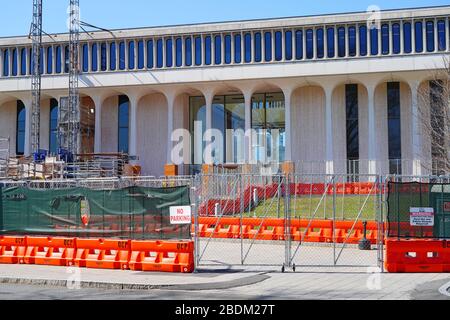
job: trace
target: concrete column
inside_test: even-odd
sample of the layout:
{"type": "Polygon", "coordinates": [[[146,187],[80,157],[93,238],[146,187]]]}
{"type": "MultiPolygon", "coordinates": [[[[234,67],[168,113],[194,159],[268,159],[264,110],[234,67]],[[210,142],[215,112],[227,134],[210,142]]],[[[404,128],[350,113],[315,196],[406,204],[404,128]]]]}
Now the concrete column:
{"type": "Polygon", "coordinates": [[[251,131],[252,127],[251,120],[251,103],[253,92],[249,90],[245,92],[244,91],[245,111],[245,163],[247,164],[251,162],[253,157],[252,156],[252,138],[251,131]]]}
{"type": "Polygon", "coordinates": [[[333,158],[334,160],[333,139],[333,121],[332,102],[333,86],[330,85],[324,88],[325,92],[325,114],[326,120],[325,118],[326,132],[326,174],[334,174],[334,163],[333,158]]]}
{"type": "Polygon", "coordinates": [[[92,97],[95,107],[95,130],[94,149],[94,153],[101,153],[102,151],[102,105],[104,100],[103,97],[100,97],[96,96],[98,97],[92,97]]]}
{"type": "Polygon", "coordinates": [[[422,168],[421,163],[422,157],[422,140],[420,126],[420,117],[418,101],[418,93],[420,82],[418,81],[414,81],[409,83],[411,90],[412,95],[411,104],[411,125],[412,143],[413,165],[413,175],[421,176],[422,172],[422,168]]]}
{"type": "Polygon", "coordinates": [[[285,161],[289,162],[292,161],[292,129],[291,102],[292,94],[293,90],[290,88],[283,90],[283,91],[285,98],[285,142],[286,146],[285,153],[285,161]]]}
{"type": "Polygon", "coordinates": [[[25,129],[24,150],[24,154],[26,157],[30,156],[32,152],[31,147],[31,131],[32,111],[32,100],[30,99],[22,99],[23,104],[24,102],[26,113],[25,129]]]}
{"type": "Polygon", "coordinates": [[[374,84],[366,85],[368,93],[368,157],[369,163],[368,174],[376,174],[377,150],[376,118],[375,109],[375,93],[376,85],[374,84]]]}
{"type": "Polygon", "coordinates": [[[167,101],[168,105],[168,124],[167,129],[168,127],[167,136],[167,164],[173,164],[172,158],[171,156],[173,145],[172,138],[172,134],[174,130],[174,107],[176,96],[174,93],[168,93],[170,94],[165,94],[166,96],[167,101]]]}
{"type": "Polygon", "coordinates": [[[129,152],[130,156],[137,156],[137,112],[139,97],[137,96],[129,96],[130,104],[130,126],[129,147],[129,152]]]}

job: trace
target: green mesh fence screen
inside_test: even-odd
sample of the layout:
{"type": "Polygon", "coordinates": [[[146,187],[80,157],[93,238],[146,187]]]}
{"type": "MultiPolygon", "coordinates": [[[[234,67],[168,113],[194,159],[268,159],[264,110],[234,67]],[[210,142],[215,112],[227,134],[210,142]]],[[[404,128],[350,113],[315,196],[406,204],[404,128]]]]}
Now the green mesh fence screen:
{"type": "Polygon", "coordinates": [[[446,184],[402,183],[388,182],[388,214],[387,218],[388,222],[388,236],[400,238],[450,239],[450,185],[446,184]]]}
{"type": "Polygon", "coordinates": [[[190,225],[170,225],[170,206],[190,206],[189,187],[159,188],[133,187],[115,190],[94,190],[83,188],[57,189],[31,189],[22,187],[0,188],[0,234],[84,237],[119,238],[130,239],[190,239],[190,225]]]}

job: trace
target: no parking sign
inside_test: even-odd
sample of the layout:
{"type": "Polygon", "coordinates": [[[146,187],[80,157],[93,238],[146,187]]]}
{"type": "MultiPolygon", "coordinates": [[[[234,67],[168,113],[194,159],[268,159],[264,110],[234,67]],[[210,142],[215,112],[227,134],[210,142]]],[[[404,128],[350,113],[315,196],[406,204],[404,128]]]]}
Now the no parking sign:
{"type": "Polygon", "coordinates": [[[170,207],[170,223],[174,225],[176,225],[191,224],[192,220],[191,211],[191,207],[189,206],[173,206],[175,207],[170,207]]]}

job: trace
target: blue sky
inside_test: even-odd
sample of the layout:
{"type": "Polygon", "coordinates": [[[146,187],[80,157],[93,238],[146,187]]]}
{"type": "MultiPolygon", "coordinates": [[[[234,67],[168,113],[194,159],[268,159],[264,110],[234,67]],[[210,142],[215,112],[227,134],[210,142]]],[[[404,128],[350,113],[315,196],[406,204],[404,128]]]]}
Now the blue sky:
{"type": "MultiPolygon", "coordinates": [[[[377,5],[382,9],[387,9],[446,5],[450,5],[450,0],[321,0],[199,0],[84,0],[80,0],[81,12],[81,20],[100,27],[112,29],[208,22],[265,18],[308,15],[340,12],[365,11],[369,5],[377,5]]],[[[2,0],[2,18],[0,22],[0,36],[28,35],[32,14],[32,0],[2,0]]],[[[44,30],[48,33],[66,32],[67,9],[69,0],[44,0],[44,30]]]]}

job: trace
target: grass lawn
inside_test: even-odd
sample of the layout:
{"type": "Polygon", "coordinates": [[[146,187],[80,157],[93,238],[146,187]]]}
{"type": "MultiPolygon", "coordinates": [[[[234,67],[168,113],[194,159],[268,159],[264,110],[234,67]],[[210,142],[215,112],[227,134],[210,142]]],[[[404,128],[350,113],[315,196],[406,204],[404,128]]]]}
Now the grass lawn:
{"type": "MultiPolygon", "coordinates": [[[[336,219],[341,220],[355,220],[362,209],[359,220],[375,220],[376,216],[377,200],[377,196],[369,196],[364,207],[367,196],[351,195],[347,195],[344,197],[341,195],[336,198],[336,219]]],[[[310,219],[315,211],[314,219],[333,219],[333,200],[332,196],[328,196],[321,201],[322,197],[318,196],[308,197],[310,196],[301,196],[303,197],[291,198],[290,205],[290,214],[292,218],[310,219]]],[[[277,198],[261,201],[257,207],[249,212],[245,212],[244,217],[278,217],[283,218],[285,215],[285,199],[281,198],[279,202],[277,198]]]]}

